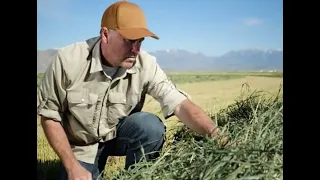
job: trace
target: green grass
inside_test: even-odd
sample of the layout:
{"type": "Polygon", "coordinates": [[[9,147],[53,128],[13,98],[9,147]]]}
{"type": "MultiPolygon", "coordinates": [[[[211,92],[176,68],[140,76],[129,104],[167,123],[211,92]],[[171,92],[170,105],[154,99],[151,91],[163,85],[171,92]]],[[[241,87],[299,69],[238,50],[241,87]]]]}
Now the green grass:
{"type": "Polygon", "coordinates": [[[55,180],[59,178],[59,174],[58,174],[60,170],[61,166],[60,160],[45,160],[37,159],[37,179],[46,180],[55,180]]]}
{"type": "MultiPolygon", "coordinates": [[[[281,72],[182,72],[168,72],[168,77],[175,83],[180,83],[178,84],[187,83],[200,82],[224,80],[242,78],[248,76],[253,76],[274,77],[283,77],[283,73],[281,72]]],[[[39,87],[39,84],[43,76],[43,73],[38,73],[37,76],[37,84],[39,87]]]]}
{"type": "Polygon", "coordinates": [[[37,86],[39,87],[41,80],[44,74],[45,73],[37,73],[37,86]]]}
{"type": "Polygon", "coordinates": [[[282,77],[284,73],[280,72],[197,72],[179,73],[169,72],[171,73],[167,73],[169,78],[175,83],[180,83],[178,84],[187,83],[199,82],[212,81],[227,80],[232,79],[243,78],[247,76],[253,76],[274,77],[282,77]]]}
{"type": "Polygon", "coordinates": [[[283,109],[282,94],[271,98],[263,94],[263,92],[253,92],[252,94],[244,95],[233,104],[227,108],[222,110],[212,117],[222,128],[224,133],[230,137],[230,141],[227,145],[223,146],[218,141],[219,137],[215,139],[204,138],[199,136],[184,126],[177,131],[169,145],[159,158],[159,159],[151,163],[142,162],[133,169],[127,171],[123,171],[110,179],[127,180],[136,180],[140,179],[149,180],[168,180],[183,179],[188,180],[197,179],[212,180],[217,179],[221,180],[246,179],[283,179],[283,142],[283,109]]]}

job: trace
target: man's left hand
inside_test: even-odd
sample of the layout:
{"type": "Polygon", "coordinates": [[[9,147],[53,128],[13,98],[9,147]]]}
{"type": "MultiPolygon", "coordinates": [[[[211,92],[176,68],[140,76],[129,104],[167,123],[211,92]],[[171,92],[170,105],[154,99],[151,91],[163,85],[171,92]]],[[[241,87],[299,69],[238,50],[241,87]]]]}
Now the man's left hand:
{"type": "Polygon", "coordinates": [[[229,137],[227,135],[223,134],[222,133],[219,128],[215,128],[211,133],[211,137],[213,138],[217,137],[218,139],[218,144],[224,146],[229,142],[229,137]]]}

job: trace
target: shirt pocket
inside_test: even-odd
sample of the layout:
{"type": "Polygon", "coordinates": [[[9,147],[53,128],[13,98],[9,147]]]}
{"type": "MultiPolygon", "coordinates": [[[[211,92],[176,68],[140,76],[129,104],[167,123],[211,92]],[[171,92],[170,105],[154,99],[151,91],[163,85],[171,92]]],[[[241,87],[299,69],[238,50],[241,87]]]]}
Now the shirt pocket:
{"type": "Polygon", "coordinates": [[[74,117],[82,124],[86,126],[87,125],[92,127],[94,125],[96,118],[96,112],[95,112],[98,99],[98,94],[91,93],[75,92],[69,92],[67,95],[69,110],[74,117]]]}
{"type": "Polygon", "coordinates": [[[129,115],[130,113],[135,107],[138,104],[140,97],[138,94],[129,94],[128,97],[124,91],[124,93],[118,92],[110,92],[108,96],[108,112],[107,119],[109,124],[111,125],[115,125],[118,123],[119,119],[123,118],[129,115]]]}

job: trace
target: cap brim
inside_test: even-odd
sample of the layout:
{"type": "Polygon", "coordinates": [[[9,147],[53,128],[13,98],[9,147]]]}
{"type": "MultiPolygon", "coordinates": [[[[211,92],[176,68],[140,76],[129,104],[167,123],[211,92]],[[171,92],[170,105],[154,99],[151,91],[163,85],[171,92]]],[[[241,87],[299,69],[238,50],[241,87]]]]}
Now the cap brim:
{"type": "Polygon", "coordinates": [[[127,39],[132,40],[140,39],[146,37],[151,37],[155,39],[159,39],[159,37],[147,29],[143,28],[126,28],[122,29],[117,29],[117,30],[123,37],[127,39]]]}

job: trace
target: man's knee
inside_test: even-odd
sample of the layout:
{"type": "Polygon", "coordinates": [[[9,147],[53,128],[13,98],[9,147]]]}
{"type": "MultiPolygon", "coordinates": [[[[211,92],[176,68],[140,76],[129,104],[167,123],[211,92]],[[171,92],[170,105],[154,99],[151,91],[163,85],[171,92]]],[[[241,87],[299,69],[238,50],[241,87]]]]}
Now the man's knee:
{"type": "Polygon", "coordinates": [[[127,120],[129,120],[131,125],[135,126],[135,131],[137,135],[136,139],[130,144],[128,152],[135,154],[128,157],[127,158],[126,169],[132,164],[137,161],[138,162],[143,155],[140,149],[141,145],[146,153],[145,157],[147,161],[155,159],[158,157],[165,141],[165,133],[166,129],[163,123],[160,118],[153,114],[145,112],[139,112],[133,114],[129,116],[127,120]]]}
{"type": "Polygon", "coordinates": [[[159,117],[151,113],[145,112],[138,112],[129,116],[127,120],[128,120],[135,124],[136,128],[137,126],[137,131],[139,131],[142,136],[143,133],[143,136],[148,138],[150,140],[158,140],[164,136],[166,130],[165,126],[159,117]]]}

